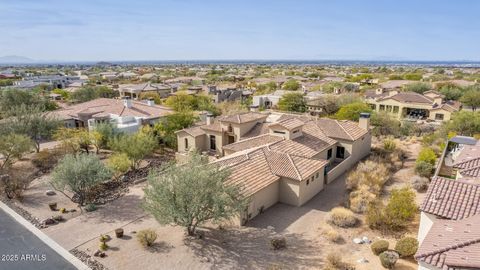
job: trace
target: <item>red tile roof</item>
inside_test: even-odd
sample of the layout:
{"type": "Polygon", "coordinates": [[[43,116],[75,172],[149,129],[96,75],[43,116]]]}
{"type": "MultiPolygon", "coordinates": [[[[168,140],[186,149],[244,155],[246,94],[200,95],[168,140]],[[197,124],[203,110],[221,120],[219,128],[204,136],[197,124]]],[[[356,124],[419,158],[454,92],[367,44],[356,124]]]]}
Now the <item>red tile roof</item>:
{"type": "Polygon", "coordinates": [[[461,180],[454,180],[436,176],[433,178],[421,207],[422,211],[438,216],[449,219],[457,220],[480,214],[480,185],[478,184],[465,182],[461,180]]]}
{"type": "Polygon", "coordinates": [[[476,215],[460,220],[437,220],[432,226],[415,255],[415,259],[426,263],[441,269],[455,270],[466,269],[480,269],[480,215],[476,215]]]}

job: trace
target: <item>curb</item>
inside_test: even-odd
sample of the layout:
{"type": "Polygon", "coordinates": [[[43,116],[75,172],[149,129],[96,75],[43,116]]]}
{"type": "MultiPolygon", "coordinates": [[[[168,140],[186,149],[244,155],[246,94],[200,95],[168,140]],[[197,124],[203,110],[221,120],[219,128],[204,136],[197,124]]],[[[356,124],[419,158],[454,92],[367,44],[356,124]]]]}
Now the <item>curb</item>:
{"type": "Polygon", "coordinates": [[[53,240],[43,232],[34,226],[28,221],[9,207],[0,201],[0,209],[4,210],[4,211],[32,233],[52,249],[78,269],[81,270],[92,270],[87,266],[80,260],[53,240]]]}

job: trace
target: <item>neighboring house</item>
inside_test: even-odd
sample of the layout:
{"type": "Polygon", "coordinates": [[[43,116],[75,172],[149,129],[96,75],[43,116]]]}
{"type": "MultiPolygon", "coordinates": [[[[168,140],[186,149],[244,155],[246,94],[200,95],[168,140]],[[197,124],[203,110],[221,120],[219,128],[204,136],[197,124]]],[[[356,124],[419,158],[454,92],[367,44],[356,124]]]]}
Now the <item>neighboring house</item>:
{"type": "Polygon", "coordinates": [[[116,78],[117,78],[117,72],[110,71],[108,72],[103,72],[99,73],[99,76],[103,79],[108,80],[112,80],[116,78]]]}
{"type": "Polygon", "coordinates": [[[270,94],[261,95],[255,96],[253,96],[252,105],[268,109],[275,107],[278,103],[284,94],[294,91],[280,90],[276,90],[276,91],[270,94]]]}
{"type": "Polygon", "coordinates": [[[72,83],[81,79],[79,76],[52,75],[45,75],[43,76],[37,76],[24,78],[24,79],[19,81],[15,81],[13,87],[22,88],[33,88],[40,85],[47,85],[53,89],[57,88],[62,89],[68,87],[72,83]]]}
{"type": "Polygon", "coordinates": [[[212,98],[215,103],[219,103],[229,101],[242,101],[246,99],[253,94],[249,91],[247,91],[240,89],[235,88],[219,89],[218,90],[216,86],[209,86],[208,89],[208,94],[213,96],[213,98],[212,98]]]}
{"type": "Polygon", "coordinates": [[[127,79],[139,77],[137,76],[139,75],[133,72],[127,71],[126,72],[122,72],[118,73],[117,77],[127,79]]]}
{"type": "Polygon", "coordinates": [[[94,130],[96,123],[108,122],[113,123],[116,128],[123,132],[135,132],[143,125],[152,125],[163,117],[174,112],[169,108],[153,104],[153,100],[141,101],[134,101],[127,97],[122,100],[118,99],[101,98],[74,105],[52,112],[55,116],[64,121],[66,127],[70,128],[81,127],[86,127],[90,130],[94,130]]]}
{"type": "Polygon", "coordinates": [[[424,200],[420,208],[421,214],[418,238],[420,246],[415,257],[419,264],[419,270],[429,269],[433,270],[444,269],[480,269],[480,232],[479,228],[480,220],[480,172],[480,142],[471,137],[457,136],[449,141],[435,174],[430,184],[424,200]]]}
{"type": "Polygon", "coordinates": [[[170,86],[161,84],[155,84],[151,83],[147,82],[149,83],[133,84],[129,84],[119,85],[118,92],[119,90],[120,97],[129,97],[133,99],[138,99],[142,93],[146,93],[151,92],[157,93],[163,98],[167,97],[172,91],[172,89],[170,86]]]}
{"type": "Polygon", "coordinates": [[[461,104],[456,101],[445,101],[443,95],[436,91],[426,91],[423,95],[415,92],[403,92],[396,90],[388,90],[381,88],[365,92],[365,102],[371,106],[373,110],[378,112],[383,111],[390,113],[398,119],[405,119],[414,121],[419,120],[442,121],[446,121],[450,120],[453,113],[461,109],[461,104]]]}
{"type": "Polygon", "coordinates": [[[322,190],[331,182],[351,168],[360,160],[370,153],[371,143],[371,135],[369,129],[369,114],[362,114],[359,123],[335,120],[325,118],[315,119],[308,117],[277,113],[267,113],[250,112],[215,118],[209,116],[205,125],[184,129],[177,132],[178,145],[177,160],[183,160],[190,151],[197,150],[220,158],[213,161],[221,166],[227,167],[233,172],[227,182],[243,185],[246,196],[250,197],[250,205],[241,216],[239,220],[242,224],[276,203],[281,202],[296,206],[301,206],[322,190]]]}

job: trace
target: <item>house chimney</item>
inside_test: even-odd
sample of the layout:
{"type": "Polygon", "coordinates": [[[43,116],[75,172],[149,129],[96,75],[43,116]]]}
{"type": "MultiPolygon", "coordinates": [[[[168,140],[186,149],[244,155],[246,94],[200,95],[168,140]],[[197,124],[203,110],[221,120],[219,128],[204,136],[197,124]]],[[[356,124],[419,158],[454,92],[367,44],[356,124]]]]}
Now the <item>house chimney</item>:
{"type": "Polygon", "coordinates": [[[370,113],[360,113],[359,122],[359,127],[366,130],[369,130],[370,124],[370,113]]]}
{"type": "Polygon", "coordinates": [[[154,106],[155,103],[153,98],[148,98],[150,99],[145,100],[147,105],[150,106],[154,106]]]}
{"type": "Polygon", "coordinates": [[[132,106],[132,101],[130,97],[129,96],[125,96],[124,98],[123,96],[123,102],[125,107],[127,108],[131,108],[132,106]]]}
{"type": "Polygon", "coordinates": [[[379,95],[383,94],[384,91],[383,88],[377,88],[375,91],[376,94],[379,95]]]}
{"type": "Polygon", "coordinates": [[[214,116],[213,114],[209,112],[208,114],[207,112],[206,119],[206,124],[209,125],[213,124],[214,120],[214,116]]]}
{"type": "Polygon", "coordinates": [[[258,112],[259,110],[259,106],[257,105],[251,105],[250,107],[250,111],[253,112],[258,112]]]}

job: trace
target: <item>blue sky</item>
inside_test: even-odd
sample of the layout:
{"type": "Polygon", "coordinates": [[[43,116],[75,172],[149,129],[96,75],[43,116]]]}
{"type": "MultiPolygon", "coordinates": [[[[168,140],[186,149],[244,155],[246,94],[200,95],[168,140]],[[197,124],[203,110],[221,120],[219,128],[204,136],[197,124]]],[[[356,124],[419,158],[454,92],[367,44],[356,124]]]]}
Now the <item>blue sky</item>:
{"type": "Polygon", "coordinates": [[[337,0],[333,1],[321,0],[170,0],[147,1],[143,0],[84,0],[80,1],[60,0],[0,0],[0,55],[23,55],[34,59],[71,61],[80,60],[163,60],[236,59],[299,59],[422,60],[480,60],[480,1],[458,0],[453,1],[441,0],[376,0],[337,0]]]}

